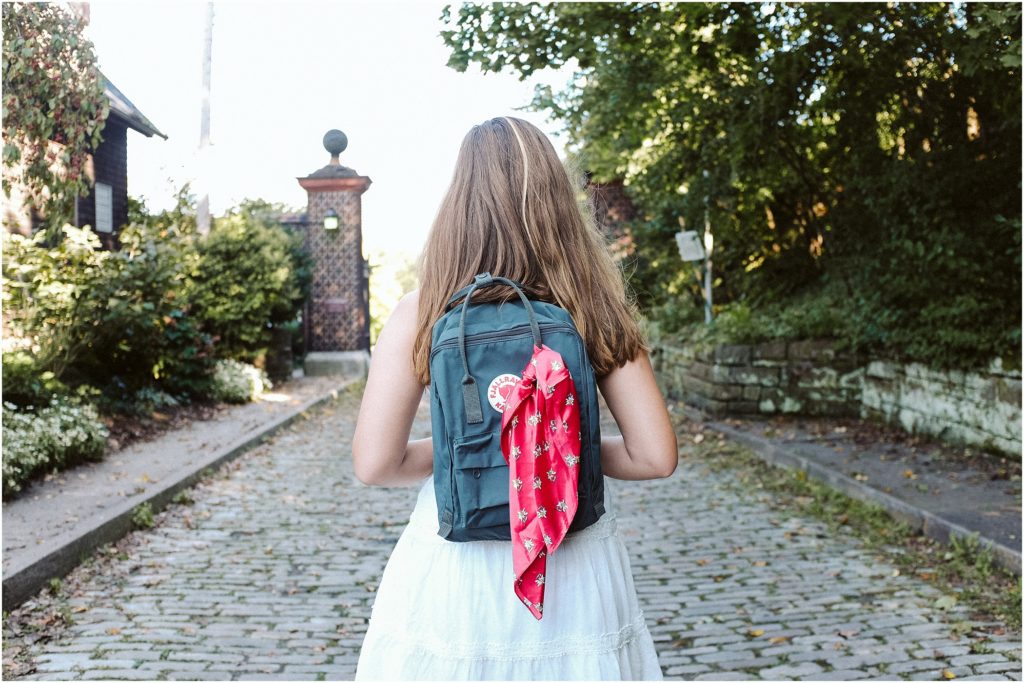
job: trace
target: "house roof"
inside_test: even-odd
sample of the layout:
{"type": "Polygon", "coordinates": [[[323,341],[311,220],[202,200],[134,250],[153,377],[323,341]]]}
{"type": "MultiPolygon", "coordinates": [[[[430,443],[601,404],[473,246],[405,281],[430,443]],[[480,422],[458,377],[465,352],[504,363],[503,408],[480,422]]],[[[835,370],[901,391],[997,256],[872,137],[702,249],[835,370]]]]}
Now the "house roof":
{"type": "Polygon", "coordinates": [[[158,130],[149,120],[105,75],[100,72],[99,74],[102,79],[105,92],[110,104],[110,112],[125,121],[128,126],[148,137],[157,135],[166,140],[167,136],[158,130]]]}

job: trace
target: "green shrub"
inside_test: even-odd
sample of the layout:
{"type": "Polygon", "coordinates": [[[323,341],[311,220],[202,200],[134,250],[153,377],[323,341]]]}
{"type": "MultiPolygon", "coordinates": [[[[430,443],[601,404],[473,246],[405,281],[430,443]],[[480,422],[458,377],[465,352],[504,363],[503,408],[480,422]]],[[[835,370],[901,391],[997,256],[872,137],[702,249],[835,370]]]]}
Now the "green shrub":
{"type": "Polygon", "coordinates": [[[147,224],[125,226],[120,234],[121,248],[110,255],[103,282],[88,295],[100,313],[96,344],[74,368],[81,379],[103,385],[109,395],[125,398],[140,389],[155,384],[167,391],[184,394],[198,393],[203,389],[202,380],[212,369],[212,339],[202,333],[190,313],[190,306],[183,295],[183,282],[195,266],[198,258],[192,243],[192,233],[176,226],[164,227],[147,224]]]}
{"type": "Polygon", "coordinates": [[[261,369],[245,363],[228,359],[217,360],[215,366],[209,396],[215,400],[233,403],[243,403],[254,400],[260,393],[272,387],[271,383],[265,372],[261,369]]]}
{"type": "Polygon", "coordinates": [[[52,397],[68,395],[70,391],[66,385],[55,377],[54,372],[42,370],[31,353],[25,350],[16,350],[2,353],[2,362],[3,401],[21,407],[39,406],[48,405],[52,397]]]}
{"type": "Polygon", "coordinates": [[[95,386],[104,394],[97,402],[104,410],[131,413],[149,413],[156,405],[146,391],[159,392],[178,402],[210,394],[215,357],[255,360],[265,352],[273,325],[297,327],[295,320],[308,293],[312,261],[304,251],[301,238],[275,223],[280,207],[249,200],[220,221],[211,235],[200,239],[195,228],[193,200],[186,185],[179,193],[176,208],[150,216],[141,202],[130,202],[131,223],[119,232],[120,249],[104,251],[94,231],[65,224],[61,241],[51,247],[40,232],[31,239],[4,231],[3,290],[5,323],[27,348],[21,355],[4,354],[5,391],[14,405],[36,405],[56,393],[76,394],[79,386],[93,399],[95,386]]]}
{"type": "Polygon", "coordinates": [[[224,218],[216,220],[210,233],[198,242],[199,261],[190,282],[187,295],[204,329],[215,337],[217,357],[253,361],[264,353],[270,342],[270,327],[295,321],[307,294],[311,263],[302,248],[300,236],[289,232],[252,208],[256,203],[250,202],[224,218]]]}
{"type": "Polygon", "coordinates": [[[162,390],[181,395],[203,395],[212,367],[212,338],[200,330],[183,295],[183,282],[197,261],[190,231],[173,226],[144,224],[127,226],[120,232],[121,249],[111,252],[102,250],[96,234],[86,228],[64,227],[64,240],[52,247],[46,247],[39,232],[32,240],[15,234],[7,237],[3,273],[4,311],[13,331],[31,345],[35,368],[31,371],[22,360],[15,373],[20,378],[35,371],[43,382],[50,377],[70,385],[89,384],[101,387],[111,402],[127,402],[138,389],[157,383],[162,390]]]}
{"type": "Polygon", "coordinates": [[[3,405],[3,450],[2,454],[3,492],[5,496],[20,490],[27,481],[46,471],[66,468],[84,461],[94,461],[102,458],[108,430],[100,420],[94,407],[75,398],[54,397],[49,404],[34,411],[25,410],[5,401],[3,405]]]}
{"type": "Polygon", "coordinates": [[[109,272],[107,265],[111,252],[102,250],[98,237],[90,229],[64,225],[63,239],[53,247],[46,247],[44,232],[38,232],[31,238],[3,231],[4,246],[3,261],[3,293],[5,320],[14,334],[26,341],[40,370],[52,372],[55,378],[65,381],[68,370],[76,365],[97,344],[101,329],[102,305],[98,298],[90,295],[102,289],[109,272]]]}

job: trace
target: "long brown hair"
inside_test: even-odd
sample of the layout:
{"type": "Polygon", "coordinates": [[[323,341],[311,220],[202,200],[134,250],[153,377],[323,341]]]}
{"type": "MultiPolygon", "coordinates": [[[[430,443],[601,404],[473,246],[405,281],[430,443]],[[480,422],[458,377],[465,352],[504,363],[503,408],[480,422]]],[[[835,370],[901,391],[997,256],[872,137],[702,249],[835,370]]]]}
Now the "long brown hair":
{"type": "MultiPolygon", "coordinates": [[[[486,271],[521,283],[528,297],[553,302],[568,311],[582,336],[595,373],[601,377],[648,349],[635,318],[636,306],[627,296],[623,275],[608,251],[606,239],[596,226],[591,210],[581,208],[573,182],[547,137],[533,125],[517,118],[499,117],[473,127],[463,140],[451,184],[441,204],[417,265],[420,283],[417,334],[413,354],[414,369],[421,382],[429,384],[429,359],[432,329],[453,292],[472,282],[475,274],[486,271]]],[[[493,287],[474,292],[473,301],[503,301],[515,296],[507,287],[493,287]]]]}

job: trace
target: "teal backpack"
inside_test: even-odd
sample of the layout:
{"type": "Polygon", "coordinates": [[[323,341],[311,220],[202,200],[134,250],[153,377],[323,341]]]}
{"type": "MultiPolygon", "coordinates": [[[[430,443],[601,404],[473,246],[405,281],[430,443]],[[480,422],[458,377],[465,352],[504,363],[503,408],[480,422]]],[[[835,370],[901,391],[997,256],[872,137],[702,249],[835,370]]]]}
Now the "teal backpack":
{"type": "Polygon", "coordinates": [[[503,404],[501,390],[517,380],[532,356],[534,344],[544,344],[561,354],[576,386],[580,411],[581,445],[577,511],[569,533],[591,526],[605,512],[603,478],[600,465],[600,429],[596,379],[583,341],[568,312],[553,304],[528,299],[517,282],[485,273],[476,275],[473,283],[456,292],[447,303],[444,314],[433,326],[429,360],[434,482],[439,522],[439,535],[451,541],[510,540],[509,499],[509,468],[499,447],[503,404]],[[471,303],[470,297],[477,289],[504,284],[514,289],[520,299],[499,303],[471,303]],[[464,298],[460,307],[452,305],[464,298]]]}

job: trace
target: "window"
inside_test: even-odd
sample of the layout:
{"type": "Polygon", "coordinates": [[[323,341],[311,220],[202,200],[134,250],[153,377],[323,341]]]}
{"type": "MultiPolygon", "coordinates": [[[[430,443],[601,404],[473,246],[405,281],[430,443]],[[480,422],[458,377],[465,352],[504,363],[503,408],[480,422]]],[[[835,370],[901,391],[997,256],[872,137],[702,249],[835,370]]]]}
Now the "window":
{"type": "Polygon", "coordinates": [[[95,187],[95,228],[97,232],[112,233],[112,187],[108,184],[96,182],[95,187]]]}

